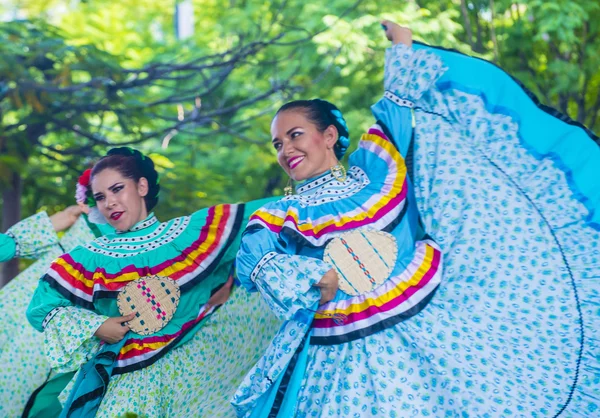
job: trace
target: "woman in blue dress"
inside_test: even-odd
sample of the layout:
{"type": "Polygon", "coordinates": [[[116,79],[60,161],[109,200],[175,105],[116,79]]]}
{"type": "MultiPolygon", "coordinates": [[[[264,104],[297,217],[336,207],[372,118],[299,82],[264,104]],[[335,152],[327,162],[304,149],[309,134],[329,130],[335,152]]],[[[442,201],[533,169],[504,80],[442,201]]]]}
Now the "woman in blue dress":
{"type": "MultiPolygon", "coordinates": [[[[348,129],[336,106],[320,100],[290,102],[279,110],[270,128],[279,163],[291,178],[301,182],[295,194],[263,206],[250,218],[237,258],[238,276],[247,289],[260,292],[276,314],[285,321],[269,348],[232,398],[239,417],[332,416],[336,417],[477,416],[589,416],[597,412],[600,396],[597,329],[599,325],[599,219],[600,187],[597,182],[600,154],[591,131],[540,104],[503,71],[486,62],[449,51],[413,44],[409,30],[383,21],[393,46],[386,52],[384,97],[371,108],[377,122],[362,138],[350,159],[347,174],[339,162],[348,144],[348,129]],[[348,288],[356,278],[345,276],[346,267],[337,265],[327,244],[347,238],[352,231],[373,235],[373,230],[397,243],[397,254],[386,280],[357,291],[348,288]],[[414,134],[414,186],[408,176],[404,157],[414,134]]],[[[363,249],[346,247],[359,264],[363,249]]]]}

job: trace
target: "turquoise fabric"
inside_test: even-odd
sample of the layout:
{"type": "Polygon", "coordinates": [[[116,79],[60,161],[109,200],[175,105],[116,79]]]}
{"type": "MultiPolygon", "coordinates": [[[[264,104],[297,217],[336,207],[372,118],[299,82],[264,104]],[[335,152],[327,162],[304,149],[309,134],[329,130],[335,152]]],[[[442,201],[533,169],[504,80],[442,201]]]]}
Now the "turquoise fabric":
{"type": "Polygon", "coordinates": [[[15,257],[16,249],[16,244],[14,240],[11,236],[4,234],[0,234],[0,262],[5,262],[10,260],[15,257]]]}
{"type": "Polygon", "coordinates": [[[571,121],[567,124],[554,109],[539,106],[515,80],[500,68],[484,60],[471,58],[457,52],[420,44],[413,46],[417,50],[425,50],[434,52],[441,57],[447,70],[437,83],[438,89],[442,92],[455,89],[483,97],[488,112],[503,114],[512,117],[519,125],[519,139],[524,147],[539,159],[549,158],[566,174],[569,186],[577,199],[589,210],[587,221],[597,229],[600,229],[600,189],[598,185],[600,162],[600,147],[581,126],[571,121]]]}
{"type": "Polygon", "coordinates": [[[119,351],[127,341],[125,338],[118,343],[114,344],[104,344],[94,358],[83,366],[72,389],[61,413],[59,418],[85,418],[94,417],[104,397],[98,395],[106,392],[114,366],[114,361],[119,351]]]}

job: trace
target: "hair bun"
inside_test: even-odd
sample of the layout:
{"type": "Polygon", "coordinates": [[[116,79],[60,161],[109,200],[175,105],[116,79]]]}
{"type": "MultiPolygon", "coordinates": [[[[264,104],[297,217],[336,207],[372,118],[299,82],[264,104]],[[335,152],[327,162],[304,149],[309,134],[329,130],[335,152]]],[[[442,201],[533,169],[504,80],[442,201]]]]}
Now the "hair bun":
{"type": "Polygon", "coordinates": [[[313,99],[313,101],[317,103],[324,113],[328,115],[331,122],[338,130],[339,137],[334,150],[337,158],[341,160],[345,154],[350,144],[348,126],[342,112],[334,105],[326,100],[318,99],[313,99]]]}

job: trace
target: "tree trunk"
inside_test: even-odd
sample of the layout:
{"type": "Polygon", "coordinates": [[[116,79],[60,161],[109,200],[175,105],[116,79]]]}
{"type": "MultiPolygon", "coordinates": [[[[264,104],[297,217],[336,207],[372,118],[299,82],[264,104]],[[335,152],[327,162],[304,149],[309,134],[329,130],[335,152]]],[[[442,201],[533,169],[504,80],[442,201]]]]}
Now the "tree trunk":
{"type": "Polygon", "coordinates": [[[499,62],[499,54],[498,45],[495,28],[495,7],[494,0],[489,0],[489,5],[491,14],[490,27],[490,31],[491,39],[493,44],[494,58],[494,62],[498,64],[499,62]]]}
{"type": "MultiPolygon", "coordinates": [[[[13,173],[10,182],[10,186],[3,190],[2,231],[5,231],[21,220],[21,201],[22,187],[21,176],[17,173],[13,173]]],[[[17,258],[0,265],[0,289],[19,273],[19,263],[17,258]]]]}
{"type": "Polygon", "coordinates": [[[471,47],[471,49],[474,49],[473,41],[473,37],[471,25],[466,0],[461,0],[461,13],[462,15],[468,43],[471,47]]]}

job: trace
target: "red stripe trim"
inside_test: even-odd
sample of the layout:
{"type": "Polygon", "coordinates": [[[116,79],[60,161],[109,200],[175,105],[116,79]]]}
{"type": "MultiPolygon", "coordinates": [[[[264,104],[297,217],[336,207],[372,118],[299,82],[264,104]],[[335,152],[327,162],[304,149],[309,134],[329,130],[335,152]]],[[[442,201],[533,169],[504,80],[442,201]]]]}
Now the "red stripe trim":
{"type": "MultiPolygon", "coordinates": [[[[160,348],[163,349],[166,347],[174,340],[189,329],[203,320],[207,315],[209,309],[205,309],[198,317],[184,324],[179,331],[173,334],[169,334],[160,336],[153,336],[141,339],[128,339],[124,346],[132,344],[137,344],[141,345],[162,342],[168,342],[160,348]]],[[[135,357],[156,350],[150,347],[144,347],[141,349],[132,349],[124,354],[119,353],[116,360],[123,360],[135,357]]]]}
{"type": "MultiPolygon", "coordinates": [[[[102,279],[94,279],[94,275],[102,275],[108,280],[112,280],[128,273],[136,273],[141,277],[156,274],[174,263],[185,261],[193,251],[196,251],[206,240],[212,227],[214,227],[215,209],[211,207],[208,214],[206,225],[202,228],[198,239],[185,249],[177,256],[152,267],[145,266],[140,268],[133,265],[127,266],[117,273],[107,273],[103,267],[95,271],[86,270],[81,264],[76,262],[69,254],[64,254],[61,258],[83,277],[94,282],[94,284],[99,283],[109,290],[118,290],[127,285],[129,282],[117,282],[107,283],[102,279]]],[[[218,233],[214,242],[207,251],[202,252],[194,259],[194,263],[180,271],[170,275],[175,280],[194,270],[199,264],[211,255],[214,250],[221,245],[225,234],[227,224],[230,219],[231,211],[231,205],[223,205],[223,215],[217,227],[218,233]]],[[[85,292],[90,295],[93,293],[92,288],[87,287],[81,282],[68,273],[60,266],[54,263],[51,268],[59,273],[62,278],[72,286],[85,292]]]]}
{"type": "Polygon", "coordinates": [[[439,267],[441,256],[441,252],[434,248],[433,258],[430,267],[418,284],[407,289],[397,297],[380,306],[372,305],[360,312],[356,312],[348,315],[348,319],[343,325],[339,325],[334,322],[332,318],[315,319],[313,322],[313,328],[329,328],[345,326],[357,321],[367,319],[372,316],[379,313],[389,311],[410,299],[415,293],[426,285],[436,273],[439,267]]]}
{"type": "Polygon", "coordinates": [[[389,139],[385,134],[385,133],[375,127],[371,127],[368,132],[368,134],[376,135],[387,141],[389,141],[389,139]]]}
{"type": "MultiPolygon", "coordinates": [[[[358,228],[368,224],[374,223],[395,209],[399,209],[401,203],[405,200],[407,193],[407,183],[405,178],[401,191],[384,206],[375,213],[372,217],[361,220],[353,220],[339,226],[332,224],[324,228],[317,233],[312,230],[300,231],[295,219],[292,215],[287,215],[284,220],[284,224],[289,221],[295,225],[297,231],[303,235],[318,238],[330,232],[341,231],[358,228]]],[[[253,220],[258,220],[266,227],[273,232],[278,233],[284,228],[281,226],[273,225],[257,215],[252,215],[250,219],[253,220]]]]}
{"type": "MultiPolygon", "coordinates": [[[[65,281],[71,286],[91,296],[92,296],[93,292],[92,288],[86,286],[80,281],[74,277],[61,265],[55,262],[49,268],[56,273],[65,281]]],[[[65,255],[61,256],[64,261],[65,255]]]]}

